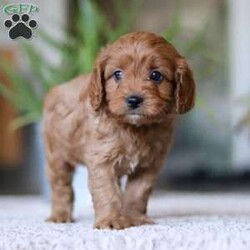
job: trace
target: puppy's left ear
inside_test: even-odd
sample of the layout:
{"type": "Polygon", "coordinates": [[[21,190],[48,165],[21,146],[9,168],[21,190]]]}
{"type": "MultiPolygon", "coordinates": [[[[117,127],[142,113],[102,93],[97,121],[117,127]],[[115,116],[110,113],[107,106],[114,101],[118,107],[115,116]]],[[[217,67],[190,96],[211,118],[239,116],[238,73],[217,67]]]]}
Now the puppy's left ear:
{"type": "Polygon", "coordinates": [[[195,82],[193,76],[193,74],[188,65],[185,59],[181,57],[176,59],[175,74],[174,76],[176,85],[175,92],[174,91],[175,98],[174,107],[173,105],[172,113],[178,114],[182,114],[187,112],[193,108],[195,101],[195,82]]]}

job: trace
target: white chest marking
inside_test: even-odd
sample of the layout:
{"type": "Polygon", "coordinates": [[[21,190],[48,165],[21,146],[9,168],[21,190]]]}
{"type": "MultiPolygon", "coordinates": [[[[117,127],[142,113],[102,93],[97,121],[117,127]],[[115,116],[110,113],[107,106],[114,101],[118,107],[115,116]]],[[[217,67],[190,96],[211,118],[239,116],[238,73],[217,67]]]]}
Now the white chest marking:
{"type": "Polygon", "coordinates": [[[132,171],[133,172],[139,163],[139,159],[138,155],[134,155],[136,156],[131,157],[128,159],[129,163],[129,166],[132,171]]]}

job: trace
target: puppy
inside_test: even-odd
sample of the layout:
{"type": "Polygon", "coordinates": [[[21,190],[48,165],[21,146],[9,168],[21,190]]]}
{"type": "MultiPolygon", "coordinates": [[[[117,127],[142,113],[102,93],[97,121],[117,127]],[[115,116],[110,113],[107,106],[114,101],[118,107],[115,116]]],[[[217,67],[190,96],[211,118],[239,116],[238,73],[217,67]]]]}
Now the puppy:
{"type": "Polygon", "coordinates": [[[98,57],[93,71],[90,75],[80,76],[69,82],[54,88],[46,95],[44,113],[44,135],[49,177],[52,191],[52,212],[48,220],[54,222],[72,222],[73,199],[72,178],[76,164],[83,164],[87,166],[89,187],[92,197],[95,213],[95,228],[103,228],[120,229],[154,222],[146,214],[148,200],[157,176],[164,163],[164,158],[171,146],[177,115],[185,113],[194,106],[195,90],[195,84],[192,73],[185,59],[179,54],[175,48],[162,37],[146,32],[134,32],[123,36],[112,44],[103,49],[98,57]],[[119,180],[124,175],[128,176],[126,187],[123,194],[120,189],[119,180]]]}

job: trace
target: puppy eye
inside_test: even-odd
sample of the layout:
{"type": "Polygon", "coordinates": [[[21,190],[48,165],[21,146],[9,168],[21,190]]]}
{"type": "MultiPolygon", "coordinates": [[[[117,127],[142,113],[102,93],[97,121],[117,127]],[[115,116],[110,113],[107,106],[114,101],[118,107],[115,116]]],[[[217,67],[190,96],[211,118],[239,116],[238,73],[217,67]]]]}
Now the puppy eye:
{"type": "Polygon", "coordinates": [[[116,70],[113,74],[114,77],[116,81],[117,81],[121,80],[123,76],[123,72],[120,70],[116,70]]]}
{"type": "Polygon", "coordinates": [[[152,80],[156,82],[161,82],[164,78],[164,77],[160,72],[155,70],[156,71],[152,71],[149,78],[151,79],[149,80],[152,80]]]}

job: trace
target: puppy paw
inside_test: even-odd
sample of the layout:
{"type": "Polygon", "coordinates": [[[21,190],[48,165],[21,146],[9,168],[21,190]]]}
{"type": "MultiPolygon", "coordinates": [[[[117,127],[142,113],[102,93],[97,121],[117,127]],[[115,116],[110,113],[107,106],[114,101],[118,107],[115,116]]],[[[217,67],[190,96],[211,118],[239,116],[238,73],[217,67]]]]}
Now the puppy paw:
{"type": "Polygon", "coordinates": [[[129,227],[138,226],[146,224],[153,224],[154,222],[149,218],[145,216],[134,217],[129,216],[119,215],[120,216],[112,217],[108,217],[100,220],[95,223],[94,228],[101,229],[124,229],[129,227]]]}
{"type": "Polygon", "coordinates": [[[138,223],[138,225],[153,224],[155,224],[155,222],[149,217],[143,214],[141,215],[131,215],[131,217],[134,221],[138,223]]]}
{"type": "Polygon", "coordinates": [[[74,222],[73,218],[71,216],[67,215],[52,215],[46,219],[46,222],[62,223],[70,223],[74,222]]]}

